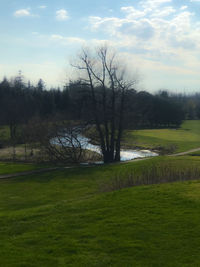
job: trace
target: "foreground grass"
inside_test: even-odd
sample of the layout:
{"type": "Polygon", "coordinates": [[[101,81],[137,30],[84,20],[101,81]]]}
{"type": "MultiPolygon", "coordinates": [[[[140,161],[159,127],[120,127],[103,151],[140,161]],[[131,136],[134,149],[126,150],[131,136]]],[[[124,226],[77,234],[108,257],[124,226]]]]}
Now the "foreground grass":
{"type": "Polygon", "coordinates": [[[42,174],[8,180],[0,181],[0,252],[1,266],[118,266],[199,266],[200,258],[199,250],[200,244],[200,181],[187,182],[135,187],[107,193],[99,191],[101,185],[108,182],[116,173],[133,171],[137,172],[142,168],[147,168],[151,165],[168,163],[178,168],[189,165],[200,166],[200,157],[187,157],[171,158],[161,157],[133,163],[85,168],[81,168],[42,174]]]}
{"type": "Polygon", "coordinates": [[[191,149],[195,148],[200,147],[200,120],[191,120],[189,121],[185,121],[179,129],[159,129],[145,130],[131,131],[127,131],[125,141],[124,139],[124,144],[129,147],[136,146],[145,148],[156,149],[160,147],[167,148],[173,145],[176,149],[175,152],[182,152],[191,149]]]}

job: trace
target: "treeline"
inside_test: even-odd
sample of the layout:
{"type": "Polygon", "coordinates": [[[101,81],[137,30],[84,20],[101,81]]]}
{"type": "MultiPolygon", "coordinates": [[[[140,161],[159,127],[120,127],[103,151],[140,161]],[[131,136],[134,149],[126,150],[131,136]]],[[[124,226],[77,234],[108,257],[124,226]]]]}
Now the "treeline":
{"type": "MultiPolygon", "coordinates": [[[[34,86],[29,83],[26,85],[20,75],[11,81],[5,78],[0,83],[0,121],[1,125],[8,125],[12,128],[14,125],[27,123],[32,117],[37,116],[43,119],[48,118],[57,114],[62,114],[66,120],[75,120],[92,121],[93,118],[91,112],[91,96],[86,85],[80,83],[79,81],[71,82],[65,86],[62,90],[59,88],[46,89],[43,81],[39,80],[38,84],[34,86]]],[[[126,92],[125,109],[125,128],[171,127],[178,127],[184,119],[196,119],[200,118],[200,94],[196,94],[195,96],[171,95],[164,91],[156,94],[151,94],[144,91],[138,92],[133,89],[126,92]]],[[[96,88],[97,93],[101,88],[96,88]]]]}
{"type": "MultiPolygon", "coordinates": [[[[27,124],[32,117],[38,117],[45,120],[55,116],[57,113],[67,120],[80,121],[86,121],[92,123],[93,119],[91,97],[87,86],[78,81],[71,82],[61,89],[57,88],[46,89],[44,82],[40,79],[35,87],[29,83],[25,84],[21,75],[12,80],[4,78],[0,83],[0,125],[9,125],[11,138],[15,133],[17,125],[27,124]]],[[[134,129],[145,128],[178,127],[184,119],[200,119],[200,94],[189,95],[177,94],[170,94],[165,91],[161,91],[155,94],[153,94],[143,91],[138,92],[133,89],[126,92],[124,124],[125,128],[134,129]]],[[[101,88],[96,88],[97,93],[101,88]]]]}

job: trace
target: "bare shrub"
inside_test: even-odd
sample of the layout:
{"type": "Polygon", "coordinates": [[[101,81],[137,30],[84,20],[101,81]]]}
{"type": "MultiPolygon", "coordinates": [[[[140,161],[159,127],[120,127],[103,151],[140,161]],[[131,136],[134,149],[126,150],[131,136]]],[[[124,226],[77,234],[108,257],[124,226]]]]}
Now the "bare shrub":
{"type": "Polygon", "coordinates": [[[73,123],[63,121],[65,122],[61,122],[57,123],[55,122],[50,124],[47,129],[48,129],[46,136],[41,140],[41,144],[46,153],[51,161],[56,161],[64,163],[77,163],[81,162],[84,156],[85,150],[84,152],[85,142],[81,137],[82,127],[81,125],[76,125],[73,123]]]}
{"type": "Polygon", "coordinates": [[[40,161],[48,161],[67,164],[68,163],[78,163],[82,161],[84,157],[85,151],[85,142],[83,138],[81,138],[81,134],[85,126],[79,122],[73,123],[75,122],[67,121],[63,120],[61,116],[56,116],[49,119],[43,120],[39,118],[35,118],[26,125],[24,129],[25,151],[25,159],[27,156],[27,148],[30,147],[33,155],[33,148],[39,148],[40,152],[37,158],[40,161]]]}
{"type": "Polygon", "coordinates": [[[166,146],[162,146],[155,149],[159,150],[159,154],[161,155],[165,155],[174,153],[176,151],[177,147],[178,146],[174,144],[170,144],[166,146]]]}

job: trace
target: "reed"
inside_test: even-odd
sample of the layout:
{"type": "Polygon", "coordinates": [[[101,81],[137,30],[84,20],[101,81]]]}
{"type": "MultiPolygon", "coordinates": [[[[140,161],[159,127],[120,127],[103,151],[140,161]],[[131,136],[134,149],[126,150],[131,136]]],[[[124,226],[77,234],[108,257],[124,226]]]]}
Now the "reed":
{"type": "Polygon", "coordinates": [[[179,167],[168,164],[161,165],[153,165],[138,171],[133,171],[124,174],[120,173],[114,175],[114,177],[110,179],[108,183],[101,185],[101,190],[105,192],[113,191],[118,190],[125,188],[142,185],[159,184],[164,183],[168,183],[180,181],[195,180],[200,179],[200,167],[194,166],[179,167]]]}

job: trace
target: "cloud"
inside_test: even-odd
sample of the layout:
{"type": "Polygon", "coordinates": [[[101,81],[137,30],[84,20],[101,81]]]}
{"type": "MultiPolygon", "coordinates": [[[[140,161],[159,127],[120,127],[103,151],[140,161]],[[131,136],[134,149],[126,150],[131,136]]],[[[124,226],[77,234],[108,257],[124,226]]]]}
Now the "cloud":
{"type": "Polygon", "coordinates": [[[142,8],[143,8],[146,13],[151,12],[154,10],[155,10],[161,6],[165,5],[172,2],[172,0],[145,0],[143,1],[142,1],[139,3],[142,8]]]}
{"type": "Polygon", "coordinates": [[[155,51],[158,50],[157,54],[167,55],[167,54],[173,57],[176,53],[176,48],[181,48],[187,50],[194,49],[200,47],[200,24],[194,22],[193,18],[194,14],[186,10],[188,6],[183,6],[177,10],[170,5],[171,0],[148,0],[139,2],[139,9],[132,6],[127,6],[121,7],[122,14],[123,12],[125,17],[105,17],[89,16],[89,22],[92,30],[97,32],[100,31],[107,34],[108,39],[113,39],[122,46],[130,49],[131,48],[135,50],[139,47],[142,52],[147,51],[151,54],[155,55],[155,51]],[[147,1],[149,5],[147,9],[147,1]],[[152,10],[151,7],[155,7],[152,10]],[[148,40],[148,43],[144,42],[148,40]]]}
{"type": "Polygon", "coordinates": [[[86,41],[84,39],[76,37],[67,37],[60,35],[56,34],[52,34],[50,37],[50,40],[59,42],[59,43],[63,45],[76,44],[80,44],[78,45],[83,44],[81,45],[85,44],[86,41]]]}
{"type": "Polygon", "coordinates": [[[185,5],[186,6],[181,6],[180,10],[185,10],[189,7],[185,5]]]}
{"type": "Polygon", "coordinates": [[[126,6],[128,7],[121,7],[121,11],[125,12],[127,15],[126,17],[129,19],[138,18],[144,17],[146,14],[146,13],[147,12],[138,10],[131,6],[126,6]]]}
{"type": "Polygon", "coordinates": [[[56,11],[56,19],[60,21],[64,21],[68,19],[69,18],[67,10],[63,9],[59,9],[61,10],[56,11]]]}
{"type": "Polygon", "coordinates": [[[167,7],[166,7],[161,10],[159,9],[155,11],[152,15],[154,17],[166,17],[170,15],[171,15],[176,12],[176,9],[175,9],[171,6],[167,7]]]}
{"type": "Polygon", "coordinates": [[[39,6],[38,8],[42,9],[46,9],[48,7],[44,5],[39,6]]]}
{"type": "MultiPolygon", "coordinates": [[[[180,69],[182,74],[187,73],[188,75],[193,72],[194,76],[199,71],[200,63],[198,62],[200,57],[200,21],[195,18],[195,13],[190,11],[187,6],[174,7],[171,0],[147,0],[145,1],[140,1],[137,6],[122,6],[120,16],[110,16],[105,17],[95,16],[90,16],[89,19],[91,30],[97,34],[104,34],[104,37],[113,42],[117,48],[127,52],[127,53],[136,55],[148,66],[154,64],[156,70],[156,64],[161,66],[163,66],[163,74],[166,67],[167,70],[173,69],[177,71],[180,69]],[[176,65],[176,69],[172,67],[176,65]]],[[[173,76],[173,71],[171,73],[173,76]]]]}
{"type": "Polygon", "coordinates": [[[20,10],[16,10],[14,13],[14,16],[17,17],[28,17],[32,16],[30,12],[30,9],[18,9],[20,10]]]}
{"type": "Polygon", "coordinates": [[[78,37],[68,36],[64,36],[57,34],[52,34],[49,38],[50,41],[56,42],[60,45],[66,46],[71,45],[75,46],[76,44],[80,49],[80,46],[85,47],[98,47],[104,45],[106,45],[114,47],[115,43],[114,42],[103,39],[95,39],[95,38],[87,40],[78,37]]]}

